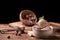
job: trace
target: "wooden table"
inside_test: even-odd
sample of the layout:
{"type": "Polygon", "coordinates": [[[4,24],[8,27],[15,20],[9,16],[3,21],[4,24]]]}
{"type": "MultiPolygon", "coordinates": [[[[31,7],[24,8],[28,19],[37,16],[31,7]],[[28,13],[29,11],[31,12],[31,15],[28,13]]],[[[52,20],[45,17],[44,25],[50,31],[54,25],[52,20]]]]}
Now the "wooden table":
{"type": "MultiPolygon", "coordinates": [[[[1,34],[0,32],[0,40],[60,40],[60,32],[58,33],[59,32],[54,32],[52,35],[47,38],[41,38],[39,39],[35,37],[31,37],[27,34],[26,33],[22,34],[20,35],[22,36],[17,36],[15,35],[15,31],[10,31],[12,32],[6,32],[5,34],[1,34]],[[10,39],[6,38],[9,36],[10,36],[10,39]]],[[[27,27],[26,25],[25,32],[26,32],[32,29],[30,28],[32,27],[27,27]]],[[[5,26],[4,23],[3,25],[5,26]]],[[[0,24],[0,26],[1,26],[1,25],[0,24]]],[[[8,25],[8,27],[9,27],[9,26],[8,25]]]]}

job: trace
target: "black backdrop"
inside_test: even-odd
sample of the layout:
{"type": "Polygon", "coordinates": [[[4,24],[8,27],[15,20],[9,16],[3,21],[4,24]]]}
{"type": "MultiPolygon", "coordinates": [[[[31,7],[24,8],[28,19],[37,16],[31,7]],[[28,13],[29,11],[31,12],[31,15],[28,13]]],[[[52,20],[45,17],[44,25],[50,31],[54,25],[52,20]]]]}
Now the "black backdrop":
{"type": "Polygon", "coordinates": [[[49,3],[49,2],[45,0],[46,1],[42,0],[37,1],[39,0],[35,1],[36,0],[31,1],[33,0],[27,1],[28,0],[22,1],[24,0],[17,1],[19,0],[13,1],[8,1],[10,0],[6,1],[7,0],[3,1],[0,1],[1,2],[0,5],[0,23],[7,23],[12,22],[19,21],[19,12],[20,14],[21,10],[28,9],[33,11],[33,13],[34,11],[37,17],[38,18],[42,16],[43,15],[44,15],[46,20],[49,21],[60,22],[59,18],[60,20],[60,18],[59,14],[57,10],[59,9],[57,4],[52,2],[49,3]],[[57,7],[56,8],[56,6],[57,6],[57,7]]]}

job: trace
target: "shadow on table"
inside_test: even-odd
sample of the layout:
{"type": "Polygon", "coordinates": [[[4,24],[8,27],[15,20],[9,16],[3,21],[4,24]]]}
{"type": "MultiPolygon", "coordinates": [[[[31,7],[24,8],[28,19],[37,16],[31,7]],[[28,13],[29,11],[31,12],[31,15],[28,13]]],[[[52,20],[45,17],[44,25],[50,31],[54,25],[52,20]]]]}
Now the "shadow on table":
{"type": "Polygon", "coordinates": [[[48,40],[60,40],[60,37],[52,36],[48,36],[50,37],[41,37],[37,39],[48,40]]]}

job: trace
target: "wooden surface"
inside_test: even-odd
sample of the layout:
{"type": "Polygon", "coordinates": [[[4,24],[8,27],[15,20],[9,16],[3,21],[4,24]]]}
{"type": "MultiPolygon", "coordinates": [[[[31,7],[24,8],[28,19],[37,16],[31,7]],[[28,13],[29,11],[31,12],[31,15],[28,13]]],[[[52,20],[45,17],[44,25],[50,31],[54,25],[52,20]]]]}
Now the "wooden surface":
{"type": "MultiPolygon", "coordinates": [[[[1,34],[0,32],[0,40],[60,40],[60,32],[53,32],[53,34],[47,38],[41,38],[39,39],[35,37],[31,37],[27,34],[26,33],[22,34],[19,36],[14,35],[17,33],[14,31],[10,31],[12,32],[6,32],[5,34],[1,34]],[[6,37],[10,36],[12,38],[9,39],[6,37]]],[[[8,23],[7,25],[3,24],[1,25],[0,23],[0,27],[1,29],[3,25],[4,28],[10,28],[9,27],[8,23]],[[6,26],[7,26],[8,27],[6,27],[6,26]]],[[[32,29],[31,28],[31,27],[26,26],[25,31],[26,32],[32,29]]],[[[14,23],[17,24],[19,24],[19,22],[14,23]]],[[[9,23],[13,26],[14,24],[9,23]]],[[[15,26],[17,26],[16,24],[15,26]]]]}

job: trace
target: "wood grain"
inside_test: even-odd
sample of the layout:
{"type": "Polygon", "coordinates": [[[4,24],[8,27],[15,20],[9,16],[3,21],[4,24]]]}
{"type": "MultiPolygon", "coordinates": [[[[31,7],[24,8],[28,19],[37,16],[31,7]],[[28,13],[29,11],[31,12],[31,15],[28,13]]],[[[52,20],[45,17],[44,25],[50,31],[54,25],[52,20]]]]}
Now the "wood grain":
{"type": "Polygon", "coordinates": [[[60,27],[60,23],[53,22],[49,22],[49,24],[55,26],[60,27]]]}

